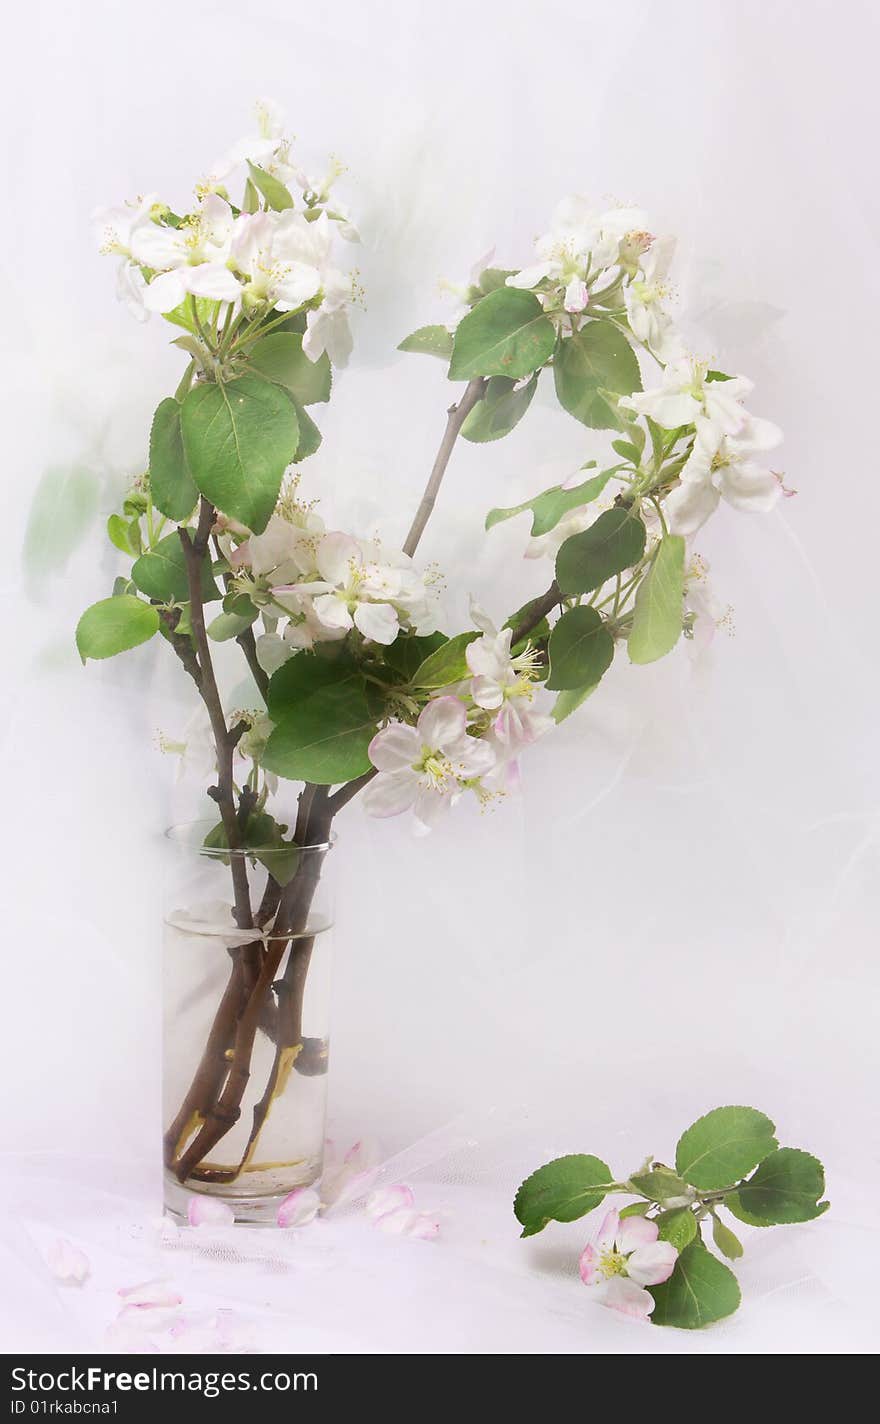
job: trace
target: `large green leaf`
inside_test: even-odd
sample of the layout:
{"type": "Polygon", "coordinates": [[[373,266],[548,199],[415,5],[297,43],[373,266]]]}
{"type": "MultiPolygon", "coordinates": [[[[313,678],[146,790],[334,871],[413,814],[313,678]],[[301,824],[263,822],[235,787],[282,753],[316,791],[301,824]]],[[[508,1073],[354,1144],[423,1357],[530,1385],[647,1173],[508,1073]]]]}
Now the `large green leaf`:
{"type": "Polygon", "coordinates": [[[300,406],[329,401],[332,387],[332,368],[327,354],[323,353],[314,363],[302,351],[302,334],[288,331],[275,331],[255,342],[248,352],[248,360],[265,378],[283,386],[291,393],[300,406]]]}
{"type": "Polygon", "coordinates": [[[642,520],[629,509],[619,506],[605,512],[588,528],[572,536],[561,545],[556,558],[556,581],[564,594],[577,595],[593,591],[608,579],[638,563],[645,549],[646,531],[642,520]]]}
{"type": "Polygon", "coordinates": [[[824,1169],[820,1161],[810,1154],[798,1149],[782,1148],[765,1157],[751,1177],[734,1193],[725,1198],[724,1205],[743,1222],[757,1226],[802,1222],[814,1219],[829,1209],[829,1202],[819,1200],[825,1189],[824,1169]]]}
{"type": "Polygon", "coordinates": [[[549,642],[550,672],[546,685],[549,691],[573,691],[597,684],[613,660],[614,641],[598,612],[590,606],[577,606],[564,613],[552,630],[549,642]]]}
{"type": "Polygon", "coordinates": [[[322,433],[306,409],[295,401],[295,406],[299,430],[299,437],[295,460],[298,464],[318,451],[322,442],[322,433]]]}
{"type": "Polygon", "coordinates": [[[250,174],[250,181],[263,197],[270,208],[276,211],[283,211],[294,206],[292,197],[284,184],[257,165],[248,160],[248,167],[250,174]]]}
{"type": "Polygon", "coordinates": [[[347,650],[341,650],[338,656],[322,656],[313,652],[302,651],[290,658],[270,677],[267,692],[267,709],[276,722],[293,710],[299,701],[322,689],[355,681],[358,687],[363,687],[363,680],[360,666],[347,650]]]}
{"type": "Polygon", "coordinates": [[[184,521],[193,510],[198,499],[198,491],[187,466],[181,431],[180,403],[175,398],[167,398],[161,402],[155,413],[150,431],[149,456],[150,490],[153,503],[160,512],[176,522],[184,521]]]}
{"type": "Polygon", "coordinates": [[[384,660],[388,667],[404,681],[409,682],[430,654],[436,651],[448,642],[447,636],[439,632],[427,635],[400,634],[391,645],[387,646],[383,651],[384,660]]]}
{"type": "Polygon", "coordinates": [[[287,778],[325,785],[340,784],[358,777],[371,769],[368,746],[377,729],[364,687],[352,682],[322,688],[305,697],[285,713],[269,737],[262,762],[267,769],[287,778]]]}
{"type": "Polygon", "coordinates": [[[674,1271],[667,1281],[648,1288],[656,1303],[651,1318],[652,1324],[689,1329],[700,1328],[732,1314],[740,1305],[741,1295],[736,1278],[730,1269],[709,1252],[700,1240],[695,1240],[679,1254],[674,1271]]]}
{"type": "Polygon", "coordinates": [[[468,645],[481,635],[478,631],[459,634],[447,640],[438,648],[429,654],[416,670],[411,679],[413,686],[421,688],[438,688],[447,686],[469,676],[465,653],[468,645]]]}
{"type": "Polygon", "coordinates": [[[451,357],[453,348],[453,335],[446,327],[441,325],[429,325],[416,330],[400,342],[397,349],[403,352],[434,355],[446,361],[451,357]]]}
{"type": "MultiPolygon", "coordinates": [[[[161,603],[186,602],[190,597],[186,562],[180,537],[176,531],[164,537],[150,550],[139,557],[132,566],[131,577],[136,586],[151,599],[161,603]]],[[[205,554],[200,565],[202,601],[206,603],[217,599],[221,596],[212,576],[210,559],[205,554]]]]}
{"type": "Polygon", "coordinates": [[[701,1191],[717,1190],[734,1184],[777,1148],[774,1124],[766,1115],[750,1107],[729,1106],[715,1109],[699,1119],[683,1133],[676,1148],[676,1169],[680,1176],[701,1191]]]}
{"type": "Polygon", "coordinates": [[[554,359],[554,376],[557,395],[562,407],[584,424],[592,428],[620,428],[614,397],[642,389],[637,359],[625,335],[606,321],[590,321],[570,338],[563,340],[554,359]]]}
{"type": "Polygon", "coordinates": [[[647,664],[667,654],[675,645],[681,633],[683,618],[685,540],[678,535],[666,535],[659,544],[650,567],[637,590],[634,606],[634,620],[627,644],[631,662],[638,664],[647,664]]]}
{"type": "Polygon", "coordinates": [[[580,1218],[600,1204],[606,1193],[606,1185],[614,1179],[607,1165],[595,1156],[583,1154],[572,1154],[552,1161],[542,1166],[520,1185],[514,1201],[514,1212],[523,1229],[521,1236],[526,1237],[539,1233],[550,1221],[569,1222],[580,1218]]]}
{"type": "Polygon", "coordinates": [[[475,443],[485,443],[507,436],[520,421],[530,405],[537,386],[537,373],[526,385],[518,388],[516,382],[506,377],[495,376],[490,379],[484,397],[470,411],[461,428],[461,436],[475,443]]]}
{"type": "Polygon", "coordinates": [[[190,390],[183,401],[181,414],[183,441],[189,468],[200,491],[222,512],[242,522],[255,533],[263,532],[275,507],[284,471],[296,456],[299,433],[296,411],[291,395],[280,386],[255,375],[246,375],[227,383],[201,383],[190,390]]]}
{"type": "Polygon", "coordinates": [[[532,293],[504,286],[495,290],[481,300],[461,321],[456,329],[449,375],[454,380],[497,375],[518,379],[530,375],[545,363],[552,354],[556,341],[555,327],[544,313],[540,302],[532,293]]]}
{"type": "Polygon", "coordinates": [[[132,648],[150,639],[159,629],[159,616],[157,608],[130,594],[122,594],[95,603],[83,613],[76,628],[76,645],[83,663],[89,658],[103,659],[132,648]]]}
{"type": "Polygon", "coordinates": [[[486,517],[485,527],[488,531],[497,524],[528,510],[532,513],[531,536],[538,537],[552,530],[568,512],[591,502],[602,493],[610,477],[611,471],[605,471],[571,488],[556,486],[515,507],[492,509],[486,517]]]}

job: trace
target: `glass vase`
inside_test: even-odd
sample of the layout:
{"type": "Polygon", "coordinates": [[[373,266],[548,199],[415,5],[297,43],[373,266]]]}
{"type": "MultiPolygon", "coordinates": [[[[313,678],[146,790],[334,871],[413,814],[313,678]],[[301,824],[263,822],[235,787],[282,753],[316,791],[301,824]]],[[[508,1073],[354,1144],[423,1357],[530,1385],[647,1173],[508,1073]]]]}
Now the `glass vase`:
{"type": "Polygon", "coordinates": [[[166,1211],[183,1220],[198,1211],[198,1197],[219,1198],[231,1208],[237,1222],[274,1223],[279,1202],[295,1188],[312,1183],[322,1171],[329,1041],[330,944],[333,918],[327,862],[333,842],[300,848],[269,846],[233,851],[205,842],[206,826],[194,825],[168,833],[176,854],[165,918],[163,978],[163,1150],[166,1211]]]}

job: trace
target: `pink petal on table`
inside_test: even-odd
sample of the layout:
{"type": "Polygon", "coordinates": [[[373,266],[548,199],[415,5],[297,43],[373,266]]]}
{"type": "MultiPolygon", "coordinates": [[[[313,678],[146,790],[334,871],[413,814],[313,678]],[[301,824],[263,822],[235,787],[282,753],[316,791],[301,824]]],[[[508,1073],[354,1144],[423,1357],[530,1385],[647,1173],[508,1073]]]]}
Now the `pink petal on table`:
{"type": "Polygon", "coordinates": [[[579,1260],[579,1272],[581,1280],[585,1285],[592,1286],[595,1281],[597,1267],[599,1258],[599,1254],[592,1244],[588,1244],[584,1249],[579,1260]]]}
{"type": "Polygon", "coordinates": [[[194,1227],[209,1226],[222,1226],[233,1225],[235,1220],[234,1213],[230,1207],[224,1202],[215,1198],[194,1195],[189,1198],[187,1209],[187,1218],[189,1225],[194,1227]]]}
{"type": "Polygon", "coordinates": [[[81,1286],[90,1274],[90,1263],[88,1257],[67,1238],[58,1238],[49,1248],[46,1254],[47,1265],[52,1273],[61,1284],[81,1286]]]}
{"type": "Polygon", "coordinates": [[[278,1226],[283,1228],[304,1226],[314,1220],[320,1208],[321,1202],[317,1192],[310,1187],[303,1187],[294,1190],[286,1196],[278,1208],[277,1219],[278,1226]]]}
{"type": "Polygon", "coordinates": [[[627,1272],[630,1278],[640,1285],[654,1285],[666,1281],[674,1270],[678,1255],[677,1249],[668,1242],[658,1241],[638,1247],[629,1258],[627,1265],[627,1272]]]}
{"type": "Polygon", "coordinates": [[[632,1318],[647,1321],[655,1305],[653,1297],[635,1282],[621,1275],[613,1276],[607,1283],[601,1303],[606,1306],[632,1318]]]}
{"type": "Polygon", "coordinates": [[[378,1217],[374,1223],[377,1229],[389,1235],[405,1236],[415,1239],[425,1240],[437,1238],[440,1231],[440,1221],[439,1214],[426,1211],[416,1211],[400,1209],[378,1217]]]}
{"type": "Polygon", "coordinates": [[[365,1203],[365,1211],[371,1218],[377,1218],[397,1210],[414,1208],[415,1198],[411,1187],[403,1183],[379,1188],[370,1194],[365,1203]]]}
{"type": "Polygon", "coordinates": [[[182,1296],[164,1280],[151,1280],[128,1287],[119,1289],[117,1294],[126,1301],[126,1305],[140,1309],[148,1309],[158,1307],[172,1307],[182,1304],[182,1296]]]}

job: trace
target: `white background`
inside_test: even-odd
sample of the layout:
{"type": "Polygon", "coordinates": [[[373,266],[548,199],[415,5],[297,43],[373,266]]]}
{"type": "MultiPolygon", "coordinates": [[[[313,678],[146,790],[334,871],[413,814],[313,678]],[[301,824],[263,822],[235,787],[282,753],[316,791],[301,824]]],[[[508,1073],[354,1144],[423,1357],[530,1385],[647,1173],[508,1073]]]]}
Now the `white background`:
{"type": "MultiPolygon", "coordinates": [[[[637,201],[680,239],[679,316],[696,348],[757,382],[751,408],[783,425],[785,479],[799,494],[766,520],[723,509],[698,544],[737,628],[696,665],[684,649],[651,669],[618,662],[597,697],[525,759],[523,797],[485,817],[463,811],[429,841],[414,841],[405,822],[369,822],[355,805],[341,818],[332,1103],[340,1137],[371,1131],[395,1152],[463,1112],[531,1102],[534,1164],[555,1150],[613,1151],[623,1129],[635,1152],[669,1156],[680,1127],[717,1102],[752,1102],[775,1117],[784,1141],[816,1151],[828,1165],[830,1196],[866,1179],[876,1158],[878,843],[876,533],[880,511],[874,437],[878,264],[875,167],[877,10],[869,3],[578,2],[298,4],[153,0],[146,12],[111,3],[34,3],[8,20],[6,72],[4,474],[3,941],[4,1148],[150,1162],[157,1144],[160,829],[201,807],[154,748],[158,729],[177,736],[189,715],[189,685],[161,644],[82,670],[72,642],[77,617],[119,570],[100,528],[130,476],[143,466],[151,411],[176,383],[180,360],[157,319],[140,329],[113,300],[113,265],[95,256],[88,218],[94,206],[154,188],[180,208],[196,176],[247,126],[253,96],[279,99],[310,168],[337,151],[351,167],[341,192],[359,216],[364,246],[352,250],[367,296],[353,360],[319,419],[325,444],[304,473],[330,524],[402,538],[434,455],[451,391],[439,362],[394,351],[404,333],[445,313],[437,279],[460,279],[494,241],[501,264],[523,266],[558,197],[573,190],[637,201]],[[67,502],[73,485],[92,492],[93,518],[79,529],[67,502]],[[63,513],[47,521],[45,492],[55,490],[63,513]]],[[[464,626],[469,592],[499,618],[546,585],[549,568],[519,559],[527,527],[519,520],[483,536],[483,515],[557,482],[604,444],[556,408],[548,386],[514,435],[491,447],[459,447],[422,549],[446,574],[450,626],[464,626]]],[[[505,1191],[484,1229],[511,1236],[505,1191]]],[[[847,1310],[821,1346],[845,1350],[847,1310]]],[[[844,1232],[840,1248],[862,1258],[870,1246],[844,1232]]],[[[462,1348],[440,1330],[433,1348],[462,1348]]]]}

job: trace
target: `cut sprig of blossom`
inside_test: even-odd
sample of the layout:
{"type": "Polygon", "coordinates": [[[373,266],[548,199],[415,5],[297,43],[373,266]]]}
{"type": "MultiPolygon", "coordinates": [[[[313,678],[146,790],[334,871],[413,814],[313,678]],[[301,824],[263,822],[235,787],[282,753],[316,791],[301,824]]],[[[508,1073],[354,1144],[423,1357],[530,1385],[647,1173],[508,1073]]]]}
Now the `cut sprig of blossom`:
{"type": "Polygon", "coordinates": [[[546,1163],[520,1185],[513,1207],[524,1237],[534,1236],[552,1221],[570,1223],[596,1210],[608,1194],[622,1194],[633,1199],[621,1209],[607,1211],[580,1256],[578,1272],[593,1301],[639,1320],[687,1329],[701,1328],[733,1313],[740,1305],[740,1288],[727,1262],[739,1259],[745,1248],[724,1217],[753,1229],[813,1221],[828,1211],[823,1165],[812,1155],[799,1149],[779,1147],[773,1122],[763,1113],[749,1107],[732,1106],[713,1109],[690,1126],[679,1139],[672,1168],[649,1157],[627,1177],[616,1180],[606,1162],[589,1154],[574,1154],[546,1163]]]}

